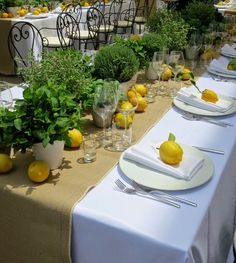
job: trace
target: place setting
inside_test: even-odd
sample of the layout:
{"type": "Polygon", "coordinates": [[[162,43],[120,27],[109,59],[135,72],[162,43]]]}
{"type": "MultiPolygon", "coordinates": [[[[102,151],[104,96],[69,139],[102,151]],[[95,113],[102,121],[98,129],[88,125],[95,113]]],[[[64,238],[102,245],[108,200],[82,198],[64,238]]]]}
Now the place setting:
{"type": "Polygon", "coordinates": [[[207,154],[192,146],[176,142],[174,135],[170,133],[169,138],[165,141],[153,141],[151,140],[145,143],[139,143],[132,146],[122,153],[119,162],[119,166],[124,175],[138,184],[140,188],[144,187],[143,189],[148,188],[154,190],[173,191],[191,189],[203,185],[211,179],[214,173],[214,164],[207,154]]]}

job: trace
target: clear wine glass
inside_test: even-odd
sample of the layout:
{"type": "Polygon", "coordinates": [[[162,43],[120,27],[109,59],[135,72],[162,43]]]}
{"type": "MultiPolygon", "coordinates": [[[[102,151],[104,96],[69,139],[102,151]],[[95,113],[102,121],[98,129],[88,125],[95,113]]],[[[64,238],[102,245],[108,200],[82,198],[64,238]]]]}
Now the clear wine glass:
{"type": "Polygon", "coordinates": [[[164,70],[163,64],[164,62],[165,56],[165,52],[163,51],[157,51],[159,52],[154,52],[153,58],[151,64],[152,69],[155,73],[157,76],[158,83],[157,88],[157,95],[159,91],[159,90],[161,87],[161,76],[164,70]]]}
{"type": "Polygon", "coordinates": [[[10,109],[12,107],[13,103],[13,99],[12,94],[11,92],[9,83],[2,81],[0,81],[0,106],[5,108],[10,109]]]}
{"type": "Polygon", "coordinates": [[[174,87],[171,88],[171,97],[174,97],[176,92],[177,92],[178,88],[177,87],[177,77],[180,72],[181,72],[184,67],[185,63],[184,56],[182,51],[171,51],[169,58],[169,65],[171,66],[173,74],[174,74],[174,87]]]}
{"type": "Polygon", "coordinates": [[[115,82],[105,81],[104,80],[104,84],[100,86],[96,87],[94,97],[93,105],[93,109],[97,114],[97,115],[101,117],[103,123],[102,128],[103,126],[103,145],[107,144],[106,143],[106,127],[111,125],[111,123],[110,122],[107,126],[107,121],[109,117],[111,121],[112,115],[113,114],[117,106],[118,100],[118,96],[117,85],[115,85],[115,82]]]}

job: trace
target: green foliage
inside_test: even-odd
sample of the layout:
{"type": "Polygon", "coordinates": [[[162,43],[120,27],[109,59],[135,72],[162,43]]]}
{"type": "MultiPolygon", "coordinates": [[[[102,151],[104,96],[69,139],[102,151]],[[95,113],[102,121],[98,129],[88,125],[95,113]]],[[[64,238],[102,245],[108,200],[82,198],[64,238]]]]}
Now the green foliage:
{"type": "Polygon", "coordinates": [[[94,81],[92,78],[92,74],[93,68],[90,57],[84,55],[80,52],[75,50],[68,49],[66,50],[59,50],[49,53],[45,53],[41,61],[36,61],[31,55],[30,61],[31,67],[23,68],[18,72],[23,76],[24,80],[33,85],[41,86],[47,84],[48,80],[49,80],[58,85],[62,83],[64,84],[66,89],[73,94],[78,102],[83,106],[82,110],[88,110],[91,105],[91,95],[94,91],[95,86],[94,81]]]}
{"type": "Polygon", "coordinates": [[[184,21],[179,12],[173,10],[169,10],[163,9],[162,10],[158,10],[152,14],[149,18],[147,22],[147,26],[150,32],[157,33],[160,37],[165,39],[167,46],[170,50],[182,50],[186,47],[187,43],[187,37],[189,29],[189,25],[184,21]]]}
{"type": "Polygon", "coordinates": [[[122,82],[130,80],[134,74],[138,71],[139,66],[139,62],[131,48],[125,46],[121,46],[117,44],[112,44],[114,45],[109,45],[104,47],[100,49],[96,55],[95,60],[95,75],[99,78],[105,79],[110,78],[122,82]]]}
{"type": "Polygon", "coordinates": [[[0,0],[0,14],[1,12],[6,10],[6,4],[5,0],[0,0]]]}
{"type": "Polygon", "coordinates": [[[183,15],[182,15],[184,19],[190,26],[192,28],[199,31],[199,33],[205,33],[212,22],[215,21],[216,16],[215,15],[215,10],[212,1],[204,1],[194,0],[188,4],[183,12],[183,15]]]}
{"type": "Polygon", "coordinates": [[[114,41],[117,45],[129,47],[131,49],[132,49],[136,57],[138,58],[139,62],[139,66],[140,68],[144,68],[146,65],[146,51],[143,46],[143,44],[142,37],[141,39],[138,35],[134,35],[127,39],[121,38],[117,36],[115,37],[114,41]]]}
{"type": "Polygon", "coordinates": [[[35,143],[43,142],[44,148],[48,143],[52,143],[56,140],[64,140],[69,144],[67,134],[68,130],[74,128],[81,129],[83,123],[81,119],[80,108],[77,102],[75,101],[73,96],[67,92],[64,85],[59,85],[49,82],[45,85],[40,86],[34,85],[25,89],[23,95],[24,100],[16,100],[15,111],[11,112],[7,111],[1,116],[2,120],[1,125],[3,132],[2,138],[6,145],[11,145],[16,150],[21,150],[25,153],[26,148],[30,147],[35,143]]]}
{"type": "Polygon", "coordinates": [[[168,46],[168,42],[167,37],[160,35],[157,33],[147,33],[142,36],[142,41],[143,49],[145,50],[147,59],[149,61],[152,59],[154,52],[162,50],[168,46]]]}
{"type": "Polygon", "coordinates": [[[5,0],[5,3],[6,7],[13,7],[20,6],[24,4],[24,1],[22,0],[5,0]]]}

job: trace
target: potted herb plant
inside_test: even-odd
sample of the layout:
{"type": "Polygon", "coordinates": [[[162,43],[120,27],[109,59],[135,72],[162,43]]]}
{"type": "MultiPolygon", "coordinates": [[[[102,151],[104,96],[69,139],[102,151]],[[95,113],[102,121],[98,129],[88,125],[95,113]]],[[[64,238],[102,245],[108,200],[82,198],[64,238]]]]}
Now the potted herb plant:
{"type": "Polygon", "coordinates": [[[64,142],[70,144],[70,141],[67,135],[68,131],[73,128],[81,129],[83,123],[81,117],[79,104],[74,100],[74,96],[72,95],[66,90],[65,85],[57,85],[51,81],[46,84],[41,86],[34,85],[25,89],[23,93],[23,99],[16,101],[14,115],[14,127],[10,126],[12,133],[4,133],[6,143],[11,145],[15,150],[20,150],[24,153],[27,148],[33,147],[37,155],[39,152],[39,148],[50,152],[53,145],[55,148],[55,152],[50,156],[54,157],[57,156],[59,160],[51,160],[47,157],[45,152],[39,156],[34,156],[38,159],[43,159],[48,162],[49,166],[53,169],[57,168],[61,163],[62,161],[64,142]]]}
{"type": "Polygon", "coordinates": [[[31,67],[23,68],[19,70],[19,72],[25,81],[31,85],[35,85],[40,86],[47,84],[48,80],[53,82],[58,85],[63,83],[68,91],[74,96],[76,101],[81,105],[81,111],[87,112],[91,110],[93,101],[93,96],[96,85],[96,82],[92,76],[93,66],[91,62],[91,58],[87,56],[76,50],[67,49],[65,50],[59,50],[43,54],[43,59],[40,61],[35,60],[33,56],[30,57],[30,63],[31,67]]]}
{"type": "Polygon", "coordinates": [[[7,9],[7,11],[15,16],[17,15],[17,11],[23,4],[24,3],[23,0],[6,0],[5,2],[7,9]]]}

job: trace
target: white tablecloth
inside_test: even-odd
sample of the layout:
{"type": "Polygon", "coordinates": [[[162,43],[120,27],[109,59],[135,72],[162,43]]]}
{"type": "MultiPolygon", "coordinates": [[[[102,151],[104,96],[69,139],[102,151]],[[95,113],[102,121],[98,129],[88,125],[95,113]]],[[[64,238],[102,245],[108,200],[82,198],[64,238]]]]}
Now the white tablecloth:
{"type": "MultiPolygon", "coordinates": [[[[151,263],[155,262],[168,263],[196,262],[221,263],[225,262],[232,242],[234,223],[236,171],[235,167],[236,155],[236,115],[217,118],[234,123],[234,127],[225,128],[202,121],[189,121],[181,117],[182,111],[174,107],[146,134],[142,141],[148,141],[152,139],[165,140],[170,132],[174,133],[179,142],[191,145],[195,145],[224,150],[226,154],[222,155],[207,153],[213,161],[215,168],[214,176],[209,182],[199,187],[183,191],[176,191],[172,193],[198,203],[197,208],[182,204],[180,209],[175,208],[147,198],[122,193],[116,189],[114,182],[118,177],[127,182],[129,181],[122,173],[118,166],[113,169],[98,186],[92,190],[74,207],[73,216],[72,241],[72,255],[73,263],[151,263]]],[[[236,87],[234,83],[213,81],[206,73],[198,82],[199,87],[212,89],[220,93],[236,97],[236,87]]]]}

